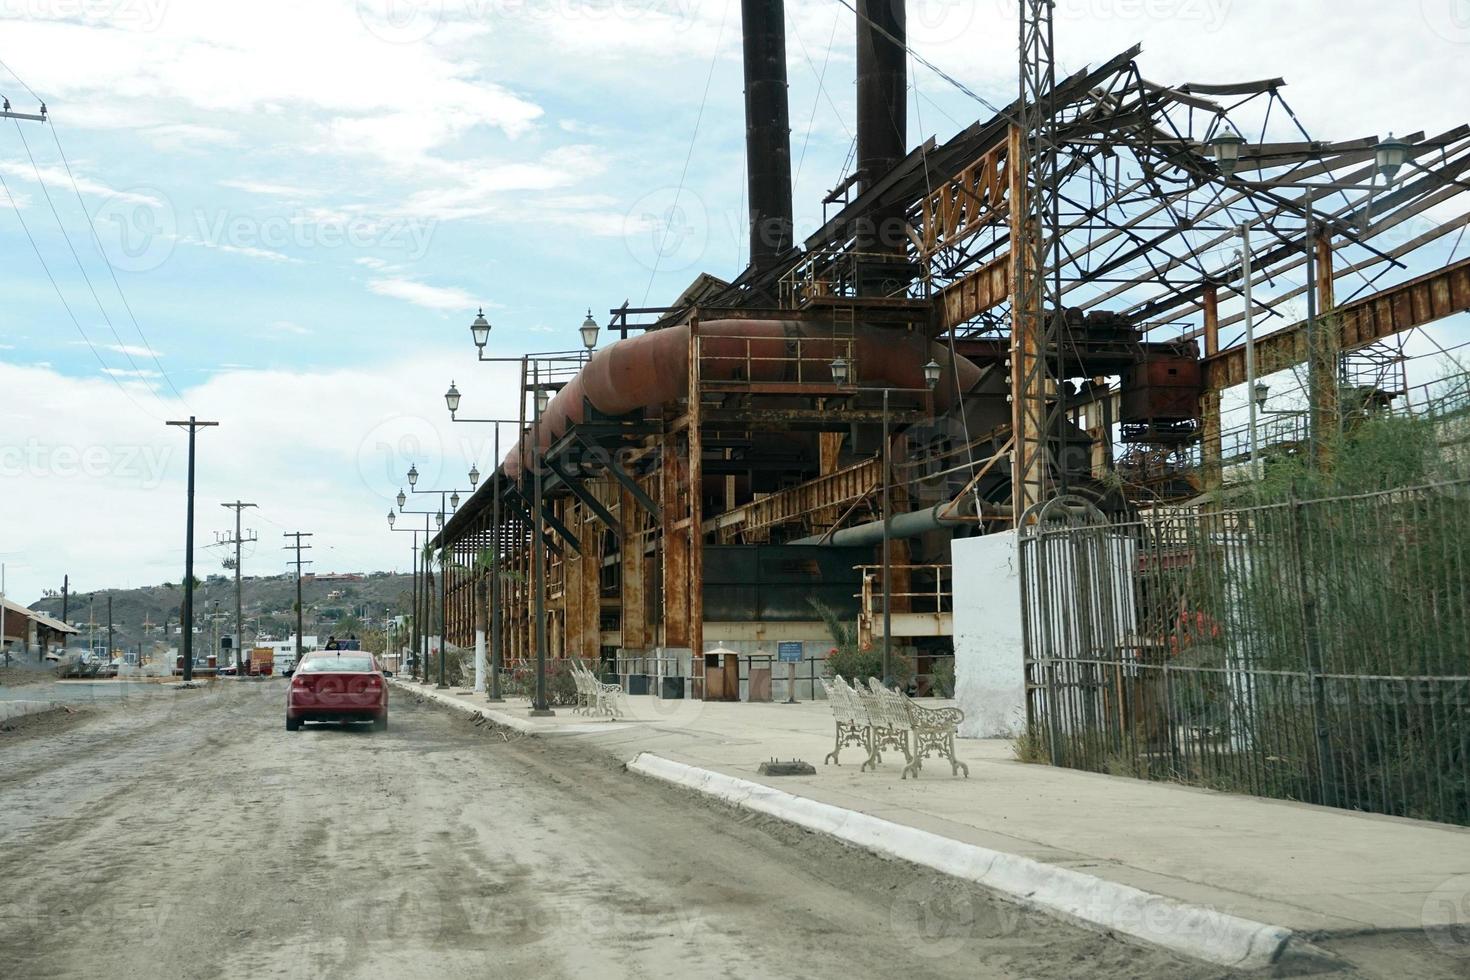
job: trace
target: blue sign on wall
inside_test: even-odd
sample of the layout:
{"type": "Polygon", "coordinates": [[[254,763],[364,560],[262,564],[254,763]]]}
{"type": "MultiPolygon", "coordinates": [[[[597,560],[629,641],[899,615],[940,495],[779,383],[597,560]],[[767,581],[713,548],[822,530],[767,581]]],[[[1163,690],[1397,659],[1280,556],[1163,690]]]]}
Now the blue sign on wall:
{"type": "Polygon", "coordinates": [[[778,646],[778,661],[785,663],[800,663],[803,659],[803,645],[801,641],[779,641],[778,646]]]}

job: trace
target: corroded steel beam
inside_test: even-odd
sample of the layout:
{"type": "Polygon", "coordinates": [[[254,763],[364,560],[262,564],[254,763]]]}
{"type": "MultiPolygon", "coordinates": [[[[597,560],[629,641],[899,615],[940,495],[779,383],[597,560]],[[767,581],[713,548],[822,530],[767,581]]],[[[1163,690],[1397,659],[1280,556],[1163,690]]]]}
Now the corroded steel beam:
{"type": "MultiPolygon", "coordinates": [[[[1341,351],[1349,351],[1405,331],[1470,309],[1470,257],[1447,267],[1344,304],[1318,322],[1324,324],[1338,323],[1341,351]]],[[[1300,323],[1257,339],[1255,345],[1258,377],[1285,369],[1307,360],[1306,323],[1300,323]]],[[[1242,344],[1203,360],[1203,381],[1206,391],[1217,391],[1245,383],[1245,349],[1242,344]]]]}

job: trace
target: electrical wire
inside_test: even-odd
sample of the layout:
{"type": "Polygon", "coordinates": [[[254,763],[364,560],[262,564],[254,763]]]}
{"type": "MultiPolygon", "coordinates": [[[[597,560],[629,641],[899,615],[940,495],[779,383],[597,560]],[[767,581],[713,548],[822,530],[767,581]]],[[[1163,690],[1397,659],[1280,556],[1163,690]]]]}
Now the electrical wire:
{"type": "Polygon", "coordinates": [[[835,18],[821,72],[817,72],[804,43],[793,22],[791,26],[792,32],[802,50],[804,59],[817,80],[817,89],[793,182],[794,188],[799,178],[813,128],[817,109],[821,99],[825,97],[829,106],[851,140],[853,135],[841,113],[837,111],[835,104],[825,87],[824,80],[834,45],[839,19],[835,18]]]}
{"type": "MultiPolygon", "coordinates": [[[[713,77],[717,63],[729,10],[730,0],[726,0],[711,57],[710,64],[701,100],[670,213],[670,219],[674,217],[684,186],[697,142],[698,134],[707,103],[713,77]]],[[[643,298],[644,306],[654,284],[667,242],[671,221],[667,221],[664,226],[659,247],[656,252],[653,266],[643,298]]]]}
{"type": "Polygon", "coordinates": [[[2,69],[12,76],[28,93],[40,103],[44,104],[39,96],[25,81],[21,76],[12,69],[2,60],[0,60],[0,69],[2,69]]]}
{"type": "MultiPolygon", "coordinates": [[[[180,402],[184,402],[183,396],[160,361],[155,349],[144,333],[122,288],[115,269],[107,255],[96,229],[94,221],[88,216],[88,226],[97,249],[107,267],[116,290],[134,328],[165,382],[180,402]]],[[[61,143],[54,123],[48,115],[47,123],[52,133],[58,152],[73,188],[80,206],[86,211],[79,188],[61,143]]]]}
{"type": "MultiPolygon", "coordinates": [[[[141,379],[144,375],[111,320],[73,243],[59,212],[54,203],[18,120],[13,120],[43,195],[82,277],[104,321],[117,343],[117,350],[126,358],[134,377],[141,379]]],[[[157,393],[150,386],[149,390],[157,397],[157,393]]]]}
{"type": "Polygon", "coordinates": [[[128,400],[141,412],[161,422],[162,419],[142,406],[119,380],[93,344],[73,311],[36,242],[13,195],[11,194],[2,174],[0,174],[0,190],[10,203],[30,244],[41,266],[72,323],[85,344],[94,355],[104,375],[111,379],[128,400]]]}
{"type": "Polygon", "coordinates": [[[835,0],[873,29],[894,44],[900,47],[911,57],[967,96],[976,101],[996,115],[1014,123],[1018,121],[1009,114],[1002,110],[935,65],[901,40],[860,12],[847,0],[835,0]]]}

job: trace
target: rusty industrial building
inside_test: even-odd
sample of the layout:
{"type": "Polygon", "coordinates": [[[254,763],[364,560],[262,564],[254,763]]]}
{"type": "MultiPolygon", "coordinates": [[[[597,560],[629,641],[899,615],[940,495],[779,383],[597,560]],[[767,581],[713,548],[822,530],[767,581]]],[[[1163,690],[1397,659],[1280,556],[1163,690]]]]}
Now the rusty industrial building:
{"type": "Polygon", "coordinates": [[[1013,527],[1039,502],[1065,488],[1113,515],[1208,500],[1243,453],[1237,434],[1221,431],[1221,392],[1247,382],[1243,294],[1295,276],[1306,286],[1253,300],[1255,376],[1307,364],[1312,421],[1324,425],[1399,391],[1397,340],[1408,330],[1470,308],[1470,259],[1408,279],[1405,258],[1470,223],[1465,203],[1470,127],[1319,143],[1296,121],[1280,78],[1207,85],[1145,78],[1136,48],[1064,79],[1053,75],[1047,36],[1022,37],[1021,92],[945,142],[910,139],[905,110],[909,64],[902,4],[857,1],[857,168],[824,199],[826,223],[800,243],[793,239],[784,21],[781,0],[743,2],[751,264],[730,282],[704,273],[666,307],[612,309],[608,329],[620,338],[588,357],[575,353],[523,361],[521,439],[433,539],[452,552],[442,599],[449,642],[472,645],[488,550],[498,553],[506,573],[487,586],[499,619],[503,664],[535,657],[535,549],[544,553],[548,656],[672,658],[694,697],[733,697],[724,661],[705,661],[711,646],[766,653],[780,640],[826,641],[818,604],[860,621],[865,643],[878,633],[886,494],[894,642],[919,658],[951,649],[950,542],[1013,527]],[[534,540],[532,468],[541,465],[544,539],[534,540]],[[537,425],[526,392],[556,389],[537,425]],[[1293,141],[1264,141],[1267,128],[1285,121],[1299,133],[1293,141]],[[1248,264],[1236,251],[1249,224],[1248,264]],[[1287,312],[1306,302],[1309,322],[1287,312]]]}

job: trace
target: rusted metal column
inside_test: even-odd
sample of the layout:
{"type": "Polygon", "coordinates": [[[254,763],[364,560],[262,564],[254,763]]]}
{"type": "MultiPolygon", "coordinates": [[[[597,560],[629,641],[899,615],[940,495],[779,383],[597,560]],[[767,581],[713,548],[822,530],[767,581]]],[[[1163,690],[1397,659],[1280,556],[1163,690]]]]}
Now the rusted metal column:
{"type": "MultiPolygon", "coordinates": [[[[1201,396],[1200,409],[1202,424],[1201,463],[1202,489],[1208,492],[1218,491],[1223,481],[1221,419],[1221,393],[1217,390],[1205,390],[1201,396]]],[[[1217,287],[1212,283],[1204,288],[1203,304],[1205,354],[1207,358],[1219,352],[1219,320],[1217,287]]]]}
{"type": "Polygon", "coordinates": [[[701,383],[699,318],[697,314],[690,319],[690,350],[688,416],[688,528],[690,583],[688,599],[690,644],[694,663],[692,675],[696,680],[696,697],[704,697],[703,617],[703,580],[702,483],[701,383]]]}
{"type": "MultiPolygon", "coordinates": [[[[564,649],[567,656],[582,657],[580,642],[584,624],[582,577],[584,570],[583,563],[577,555],[568,550],[561,563],[562,575],[562,586],[559,606],[563,612],[564,649]]],[[[561,520],[581,542],[585,541],[583,509],[568,501],[560,513],[561,520]]]]}
{"type": "Polygon", "coordinates": [[[683,473],[680,431],[672,431],[664,434],[659,465],[660,495],[660,528],[663,551],[662,570],[662,610],[663,646],[681,648],[690,647],[688,598],[690,589],[689,544],[687,529],[687,508],[683,505],[689,484],[683,473]]]}
{"type": "Polygon", "coordinates": [[[644,650],[649,645],[645,582],[645,566],[644,539],[641,532],[644,525],[644,515],[629,492],[624,489],[621,493],[620,518],[622,533],[620,544],[621,582],[620,586],[622,646],[631,650],[644,650]]]}
{"type": "MultiPolygon", "coordinates": [[[[581,620],[577,655],[596,663],[600,659],[601,645],[601,544],[603,533],[601,525],[584,509],[580,535],[581,555],[574,560],[581,566],[580,585],[580,598],[581,620]]],[[[589,488],[596,497],[600,489],[595,485],[589,488]]]]}
{"type": "Polygon", "coordinates": [[[1334,250],[1329,229],[1323,227],[1315,241],[1317,318],[1313,349],[1309,351],[1309,370],[1313,375],[1313,384],[1309,386],[1317,395],[1313,408],[1317,415],[1318,462],[1325,467],[1330,465],[1335,455],[1336,443],[1342,427],[1340,396],[1342,382],[1341,327],[1336,311],[1334,279],[1334,250]]]}
{"type": "Polygon", "coordinates": [[[1013,519],[1018,520],[1028,507],[1040,502],[1045,490],[1047,461],[1045,423],[1047,412],[1046,370],[1042,369],[1040,344],[1045,310],[1036,315],[1027,314],[1027,305],[1032,301],[1033,281],[1038,271],[1030,268],[1031,249],[1025,244],[1038,231],[1030,227],[1027,185],[1027,158],[1025,134],[1014,124],[1008,130],[1007,163],[1011,272],[1011,337],[1010,342],[1011,408],[1013,440],[1011,472],[1013,519]]]}

